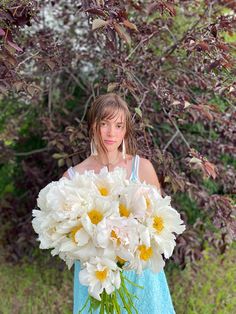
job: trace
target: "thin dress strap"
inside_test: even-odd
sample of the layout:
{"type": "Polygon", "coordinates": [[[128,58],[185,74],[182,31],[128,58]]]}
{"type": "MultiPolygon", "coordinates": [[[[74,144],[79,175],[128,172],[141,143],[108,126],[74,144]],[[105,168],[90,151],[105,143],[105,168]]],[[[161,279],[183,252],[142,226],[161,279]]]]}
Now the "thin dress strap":
{"type": "Polygon", "coordinates": [[[75,171],[73,167],[71,167],[67,170],[69,178],[72,179],[75,174],[75,171]]]}
{"type": "Polygon", "coordinates": [[[139,165],[140,157],[137,155],[136,154],[134,158],[133,156],[132,165],[132,170],[130,180],[133,181],[139,181],[139,173],[138,175],[139,169],[139,165]]]}

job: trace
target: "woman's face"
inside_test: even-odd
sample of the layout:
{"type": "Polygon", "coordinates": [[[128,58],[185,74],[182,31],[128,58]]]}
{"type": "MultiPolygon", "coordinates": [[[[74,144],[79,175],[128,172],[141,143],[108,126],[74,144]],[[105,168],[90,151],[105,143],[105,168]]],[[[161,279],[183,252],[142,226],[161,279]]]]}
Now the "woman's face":
{"type": "Polygon", "coordinates": [[[119,110],[115,116],[113,118],[109,119],[105,119],[100,122],[100,125],[101,139],[106,148],[108,152],[116,151],[121,144],[126,132],[125,117],[125,113],[121,110],[119,110]]]}

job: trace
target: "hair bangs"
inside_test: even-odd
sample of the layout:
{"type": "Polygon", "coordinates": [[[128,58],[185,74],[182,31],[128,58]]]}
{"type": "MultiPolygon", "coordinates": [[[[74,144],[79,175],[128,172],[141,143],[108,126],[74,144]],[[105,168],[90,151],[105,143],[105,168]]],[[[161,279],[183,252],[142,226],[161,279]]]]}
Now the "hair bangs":
{"type": "MultiPolygon", "coordinates": [[[[112,102],[102,108],[103,109],[101,113],[100,120],[110,120],[116,117],[120,111],[121,111],[125,112],[123,108],[117,103],[113,102],[112,102]]],[[[123,120],[122,122],[124,122],[123,120]]]]}

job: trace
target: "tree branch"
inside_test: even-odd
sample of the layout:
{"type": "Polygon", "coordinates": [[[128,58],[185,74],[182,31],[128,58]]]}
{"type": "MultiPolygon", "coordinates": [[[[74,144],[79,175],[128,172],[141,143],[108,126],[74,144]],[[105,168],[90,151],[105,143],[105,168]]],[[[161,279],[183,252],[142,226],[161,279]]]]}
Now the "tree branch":
{"type": "Polygon", "coordinates": [[[36,54],[31,55],[19,63],[15,69],[15,72],[17,72],[20,66],[27,62],[29,60],[33,58],[39,54],[39,51],[35,53],[36,54]]]}
{"type": "Polygon", "coordinates": [[[184,142],[188,148],[189,149],[191,148],[189,143],[188,142],[185,138],[183,134],[180,130],[178,126],[175,122],[170,116],[169,114],[164,107],[162,108],[164,112],[168,117],[168,118],[175,128],[178,133],[181,137],[184,142]]]}
{"type": "Polygon", "coordinates": [[[175,130],[177,131],[175,133],[167,143],[163,149],[163,153],[165,153],[166,150],[169,146],[179,134],[179,130],[175,130]]]}
{"type": "Polygon", "coordinates": [[[209,8],[206,8],[203,14],[192,26],[192,27],[189,28],[179,40],[174,43],[174,44],[167,48],[162,56],[160,56],[158,61],[157,64],[160,64],[163,58],[165,58],[171,55],[184,40],[188,34],[192,32],[201,21],[202,19],[205,15],[208,9],[209,8]]]}
{"type": "Polygon", "coordinates": [[[39,153],[51,150],[47,147],[43,148],[37,149],[27,152],[15,152],[14,155],[17,156],[28,156],[39,153]]]}
{"type": "Polygon", "coordinates": [[[158,34],[158,31],[156,31],[154,32],[146,38],[140,41],[137,45],[130,53],[125,59],[126,62],[139,47],[140,46],[145,43],[145,42],[150,40],[157,32],[158,34]]]}

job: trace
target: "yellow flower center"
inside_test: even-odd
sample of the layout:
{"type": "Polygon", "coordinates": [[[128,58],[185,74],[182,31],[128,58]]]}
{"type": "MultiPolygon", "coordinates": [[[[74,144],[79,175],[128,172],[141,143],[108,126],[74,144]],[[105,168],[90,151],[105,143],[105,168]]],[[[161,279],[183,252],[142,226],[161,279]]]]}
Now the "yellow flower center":
{"type": "Polygon", "coordinates": [[[111,232],[111,237],[117,240],[117,244],[120,245],[121,243],[121,242],[116,233],[113,229],[111,232]]]}
{"type": "Polygon", "coordinates": [[[130,213],[129,209],[123,204],[121,204],[123,203],[119,204],[119,208],[120,216],[122,216],[129,217],[130,213]]]}
{"type": "Polygon", "coordinates": [[[152,254],[153,256],[153,251],[151,247],[146,247],[146,245],[140,245],[138,248],[140,252],[139,256],[140,258],[141,259],[145,261],[146,261],[151,258],[152,254]]]}
{"type": "Polygon", "coordinates": [[[144,199],[146,200],[146,204],[147,208],[149,208],[151,204],[151,202],[149,198],[147,197],[144,199]]]}
{"type": "Polygon", "coordinates": [[[103,217],[102,213],[95,209],[91,210],[88,214],[88,215],[92,223],[93,224],[97,225],[103,218],[103,217]]]}
{"type": "Polygon", "coordinates": [[[122,265],[124,265],[126,261],[118,256],[116,258],[118,262],[122,265]]]}
{"type": "Polygon", "coordinates": [[[100,187],[99,190],[100,194],[103,196],[107,196],[109,193],[108,189],[104,187],[100,187]]]}
{"type": "Polygon", "coordinates": [[[107,276],[108,270],[106,268],[102,271],[97,271],[95,272],[96,278],[100,281],[104,281],[105,280],[107,276]]]}
{"type": "Polygon", "coordinates": [[[159,234],[163,229],[164,227],[164,225],[162,217],[157,216],[155,217],[154,218],[153,224],[153,228],[155,228],[159,234]]]}
{"type": "Polygon", "coordinates": [[[72,229],[71,228],[70,235],[71,239],[76,243],[78,243],[78,241],[76,241],[75,236],[77,232],[78,231],[83,227],[80,225],[78,226],[77,226],[72,229]]]}

